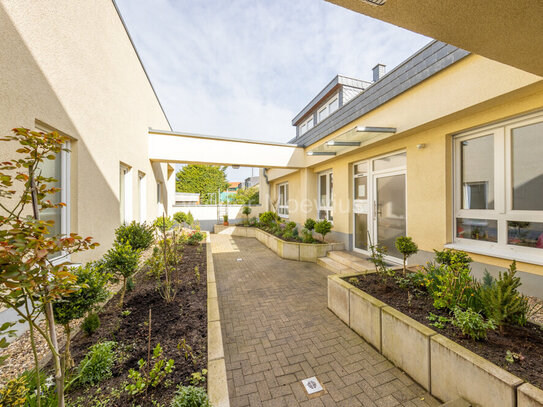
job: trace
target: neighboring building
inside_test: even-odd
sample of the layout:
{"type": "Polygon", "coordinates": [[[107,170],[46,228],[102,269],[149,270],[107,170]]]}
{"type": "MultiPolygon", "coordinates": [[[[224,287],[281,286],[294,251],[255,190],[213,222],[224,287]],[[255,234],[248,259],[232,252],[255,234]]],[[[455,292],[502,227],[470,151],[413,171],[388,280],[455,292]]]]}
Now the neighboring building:
{"type": "Polygon", "coordinates": [[[198,193],[190,193],[176,192],[175,197],[176,197],[175,201],[176,205],[196,205],[200,204],[200,194],[198,193]]]}
{"type": "MultiPolygon", "coordinates": [[[[112,1],[103,0],[86,2],[54,1],[28,2],[12,0],[0,0],[0,29],[2,41],[0,56],[0,137],[7,134],[15,127],[26,127],[34,130],[49,131],[56,130],[70,138],[70,153],[61,153],[50,170],[60,175],[61,194],[68,206],[56,211],[49,211],[41,216],[56,219],[57,230],[63,233],[75,232],[83,236],[92,236],[100,245],[97,249],[74,255],[71,260],[79,262],[98,258],[110,247],[114,237],[114,230],[124,221],[153,219],[164,212],[174,203],[168,200],[168,189],[175,187],[173,168],[166,163],[150,162],[148,154],[148,127],[153,126],[169,129],[169,124],[112,1]]],[[[16,143],[1,142],[0,162],[15,157],[16,143]]]]}
{"type": "Polygon", "coordinates": [[[250,188],[258,185],[260,181],[260,177],[258,176],[252,176],[254,177],[249,177],[244,180],[244,188],[250,188]]]}
{"type": "Polygon", "coordinates": [[[240,182],[229,182],[229,186],[228,187],[227,192],[235,192],[242,188],[242,183],[240,182]]]}

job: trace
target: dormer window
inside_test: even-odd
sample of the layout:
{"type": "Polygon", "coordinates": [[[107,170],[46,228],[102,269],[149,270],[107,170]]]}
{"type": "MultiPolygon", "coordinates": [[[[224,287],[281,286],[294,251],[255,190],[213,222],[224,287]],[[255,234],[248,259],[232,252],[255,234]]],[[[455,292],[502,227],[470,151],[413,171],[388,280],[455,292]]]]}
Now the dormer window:
{"type": "Polygon", "coordinates": [[[314,125],[314,120],[312,115],[309,119],[300,126],[300,135],[311,129],[314,125]]]}

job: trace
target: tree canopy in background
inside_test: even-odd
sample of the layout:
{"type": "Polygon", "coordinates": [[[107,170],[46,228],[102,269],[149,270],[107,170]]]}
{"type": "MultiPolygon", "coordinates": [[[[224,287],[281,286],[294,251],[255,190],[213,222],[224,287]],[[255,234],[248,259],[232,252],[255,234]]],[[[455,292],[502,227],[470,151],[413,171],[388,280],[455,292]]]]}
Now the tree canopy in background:
{"type": "Polygon", "coordinates": [[[233,198],[233,203],[238,204],[259,204],[259,190],[256,186],[244,189],[239,189],[236,193],[233,198]]]}
{"type": "Polygon", "coordinates": [[[210,203],[214,203],[209,193],[217,193],[218,190],[223,191],[227,190],[228,184],[225,171],[227,167],[193,164],[182,167],[176,174],[176,192],[196,193],[200,193],[200,203],[205,204],[210,203]]]}

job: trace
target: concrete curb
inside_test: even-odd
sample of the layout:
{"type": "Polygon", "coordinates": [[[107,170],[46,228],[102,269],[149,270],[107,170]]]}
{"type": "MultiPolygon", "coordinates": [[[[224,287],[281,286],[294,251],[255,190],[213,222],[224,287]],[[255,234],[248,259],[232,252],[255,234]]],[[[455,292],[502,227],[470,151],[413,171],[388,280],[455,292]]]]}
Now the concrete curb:
{"type": "Polygon", "coordinates": [[[270,249],[280,257],[286,259],[298,261],[312,262],[316,263],[318,258],[326,256],[329,251],[340,250],[344,249],[344,243],[328,243],[324,244],[312,243],[302,243],[285,241],[261,229],[253,227],[234,226],[214,225],[214,233],[219,234],[225,234],[234,236],[249,237],[255,238],[270,249]]]}
{"type": "Polygon", "coordinates": [[[218,300],[213,259],[211,247],[210,234],[206,234],[207,287],[207,303],[208,333],[208,394],[213,407],[230,407],[223,344],[218,300]]]}
{"type": "Polygon", "coordinates": [[[328,275],[328,308],[358,334],[430,392],[433,396],[444,401],[451,401],[460,397],[482,407],[543,407],[543,391],[515,376],[505,370],[434,331],[350,284],[343,279],[362,274],[358,273],[351,275],[328,275]]]}

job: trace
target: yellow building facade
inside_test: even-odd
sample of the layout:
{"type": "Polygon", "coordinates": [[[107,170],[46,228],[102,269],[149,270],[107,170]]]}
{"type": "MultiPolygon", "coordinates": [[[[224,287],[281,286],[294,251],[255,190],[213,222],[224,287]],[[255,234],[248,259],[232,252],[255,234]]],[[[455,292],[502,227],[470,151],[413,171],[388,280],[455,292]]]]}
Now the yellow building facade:
{"type": "MultiPolygon", "coordinates": [[[[271,203],[275,209],[282,202],[286,184],[288,188],[288,219],[303,225],[306,218],[324,218],[330,210],[334,240],[343,241],[350,250],[368,253],[368,237],[375,243],[386,244],[392,261],[395,256],[393,241],[399,235],[411,236],[419,246],[420,251],[412,263],[423,263],[433,258],[433,249],[455,248],[467,251],[475,261],[474,272],[480,275],[485,268],[494,273],[516,260],[529,293],[542,296],[543,290],[543,212],[539,202],[543,200],[543,187],[539,190],[543,169],[534,156],[539,150],[543,158],[543,99],[543,78],[476,55],[468,55],[375,108],[304,147],[308,156],[308,168],[292,170],[269,170],[271,203]],[[324,155],[330,141],[343,139],[357,127],[380,126],[397,129],[394,133],[340,149],[333,149],[336,155],[324,155]],[[512,195],[526,194],[526,183],[531,179],[528,210],[516,210],[511,203],[512,195]],[[518,188],[511,184],[516,164],[525,177],[524,184],[518,188]],[[479,152],[473,150],[479,138],[487,136],[493,140],[489,148],[482,145],[479,152]],[[514,154],[530,145],[532,150],[519,157],[514,154]],[[483,181],[467,182],[470,172],[483,181]],[[469,169],[469,162],[475,162],[475,169],[469,169]],[[529,135],[516,135],[522,129],[529,135]],[[523,238],[515,240],[515,233],[523,238]]],[[[349,103],[337,111],[349,108],[349,103]]]]}

